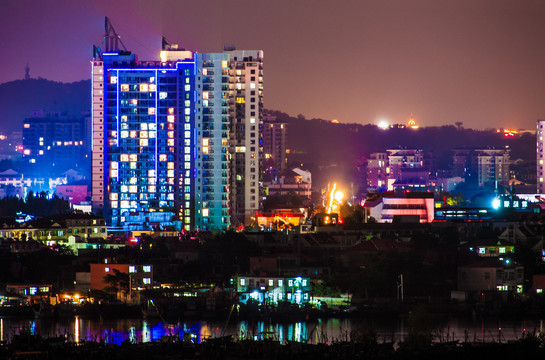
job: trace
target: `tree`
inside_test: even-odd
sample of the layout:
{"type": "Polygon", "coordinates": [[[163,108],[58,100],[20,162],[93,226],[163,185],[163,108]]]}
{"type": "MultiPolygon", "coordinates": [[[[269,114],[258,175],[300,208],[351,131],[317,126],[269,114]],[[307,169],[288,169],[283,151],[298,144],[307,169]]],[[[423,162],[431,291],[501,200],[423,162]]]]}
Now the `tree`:
{"type": "Polygon", "coordinates": [[[112,269],[113,274],[109,273],[103,277],[103,281],[109,285],[104,288],[105,291],[115,294],[119,291],[125,294],[129,291],[130,275],[126,273],[120,271],[116,269],[112,269]]]}

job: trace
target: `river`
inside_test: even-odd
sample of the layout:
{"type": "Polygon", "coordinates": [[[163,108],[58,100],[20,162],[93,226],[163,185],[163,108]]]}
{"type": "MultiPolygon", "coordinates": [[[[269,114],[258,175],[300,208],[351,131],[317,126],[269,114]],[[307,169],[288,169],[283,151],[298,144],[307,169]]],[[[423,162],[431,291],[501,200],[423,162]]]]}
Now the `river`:
{"type": "MultiPolygon", "coordinates": [[[[77,316],[71,318],[49,319],[36,318],[28,319],[0,317],[0,341],[9,342],[13,336],[23,330],[46,337],[64,336],[69,341],[79,342],[84,341],[100,341],[117,344],[127,340],[136,343],[156,341],[171,335],[184,337],[194,342],[200,342],[207,338],[228,335],[244,339],[254,339],[273,338],[285,344],[286,340],[313,343],[328,343],[334,341],[344,341],[357,334],[375,333],[379,342],[394,342],[405,339],[407,335],[407,319],[366,321],[359,319],[334,318],[290,323],[274,323],[239,321],[232,321],[227,325],[217,321],[186,321],[173,324],[163,322],[159,320],[127,319],[105,320],[89,320],[77,316]]],[[[443,322],[433,330],[434,341],[464,341],[491,342],[517,340],[526,332],[533,333],[543,332],[543,320],[537,319],[504,321],[496,319],[450,319],[443,322]]]]}

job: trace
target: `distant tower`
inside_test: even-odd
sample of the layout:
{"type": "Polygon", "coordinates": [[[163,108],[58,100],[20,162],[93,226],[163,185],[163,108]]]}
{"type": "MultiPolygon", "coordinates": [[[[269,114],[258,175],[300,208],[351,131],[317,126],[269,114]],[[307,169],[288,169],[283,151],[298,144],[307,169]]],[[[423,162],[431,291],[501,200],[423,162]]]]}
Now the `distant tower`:
{"type": "Polygon", "coordinates": [[[27,62],[25,69],[25,80],[29,80],[30,78],[30,68],[28,63],[27,62]]]}

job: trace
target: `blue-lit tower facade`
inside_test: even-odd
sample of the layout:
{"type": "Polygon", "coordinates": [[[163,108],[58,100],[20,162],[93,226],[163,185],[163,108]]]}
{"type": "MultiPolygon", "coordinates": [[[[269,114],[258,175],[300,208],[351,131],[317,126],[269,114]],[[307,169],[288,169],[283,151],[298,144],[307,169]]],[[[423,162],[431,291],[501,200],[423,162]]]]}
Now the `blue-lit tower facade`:
{"type": "Polygon", "coordinates": [[[111,227],[129,229],[151,229],[173,224],[175,218],[184,228],[191,229],[195,226],[194,207],[196,170],[195,165],[196,149],[195,104],[196,97],[195,84],[196,63],[190,58],[175,62],[137,62],[133,55],[113,52],[101,54],[103,67],[103,132],[95,133],[94,140],[103,146],[101,162],[94,163],[93,170],[99,173],[98,184],[93,180],[93,195],[103,193],[102,210],[111,227]],[[100,182],[100,172],[104,178],[100,182]]]}
{"type": "Polygon", "coordinates": [[[196,105],[197,120],[196,127],[198,139],[197,146],[197,163],[196,210],[196,229],[226,229],[230,226],[229,199],[230,190],[229,181],[229,144],[230,122],[229,75],[228,54],[222,53],[208,54],[195,54],[197,69],[196,83],[198,99],[196,105]]]}
{"type": "Polygon", "coordinates": [[[223,53],[193,53],[164,42],[159,61],[140,61],[124,47],[107,19],[103,45],[95,48],[92,64],[92,203],[94,212],[105,217],[112,230],[152,230],[172,226],[178,229],[193,230],[226,230],[232,226],[247,222],[259,210],[262,107],[262,52],[228,50],[223,53]]]}

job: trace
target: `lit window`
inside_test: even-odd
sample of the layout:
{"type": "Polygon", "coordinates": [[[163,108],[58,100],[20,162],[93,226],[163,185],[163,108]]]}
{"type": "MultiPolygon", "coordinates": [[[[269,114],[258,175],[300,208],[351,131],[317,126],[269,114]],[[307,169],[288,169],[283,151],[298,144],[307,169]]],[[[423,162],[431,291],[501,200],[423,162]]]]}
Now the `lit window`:
{"type": "Polygon", "coordinates": [[[150,108],[148,108],[148,115],[155,115],[156,111],[156,109],[152,107],[150,108]]]}
{"type": "Polygon", "coordinates": [[[139,89],[142,92],[148,92],[149,90],[148,84],[140,84],[139,89]]]}
{"type": "Polygon", "coordinates": [[[274,286],[274,280],[273,279],[269,279],[268,284],[270,287],[274,286]]]}
{"type": "Polygon", "coordinates": [[[144,284],[146,285],[151,284],[151,279],[149,278],[143,278],[143,284],[144,284]]]}
{"type": "Polygon", "coordinates": [[[129,91],[129,85],[127,84],[121,84],[120,88],[122,89],[120,90],[124,92],[129,91]]]}
{"type": "Polygon", "coordinates": [[[143,269],[143,271],[147,273],[151,272],[151,266],[147,265],[149,266],[144,266],[143,269]]]}
{"type": "Polygon", "coordinates": [[[203,209],[203,217],[208,217],[209,215],[209,209],[203,209]]]}
{"type": "Polygon", "coordinates": [[[110,272],[110,268],[109,267],[105,267],[105,272],[110,272]]]}
{"type": "Polygon", "coordinates": [[[118,78],[115,76],[111,76],[110,79],[110,84],[117,84],[117,82],[118,78]]]}
{"type": "Polygon", "coordinates": [[[485,248],[482,247],[478,249],[478,253],[481,254],[485,254],[486,251],[485,248]]]}
{"type": "Polygon", "coordinates": [[[278,286],[281,287],[283,286],[283,281],[284,280],[280,279],[278,281],[278,286]]]}
{"type": "Polygon", "coordinates": [[[246,281],[244,280],[246,279],[242,278],[240,280],[240,284],[241,286],[245,286],[246,281]]]}
{"type": "Polygon", "coordinates": [[[129,266],[129,273],[135,273],[136,271],[136,267],[134,266],[129,266]]]}
{"type": "MultiPolygon", "coordinates": [[[[152,92],[156,91],[156,85],[154,84],[150,84],[149,87],[149,91],[152,92]]],[[[152,81],[151,79],[150,81],[152,81]]]]}

